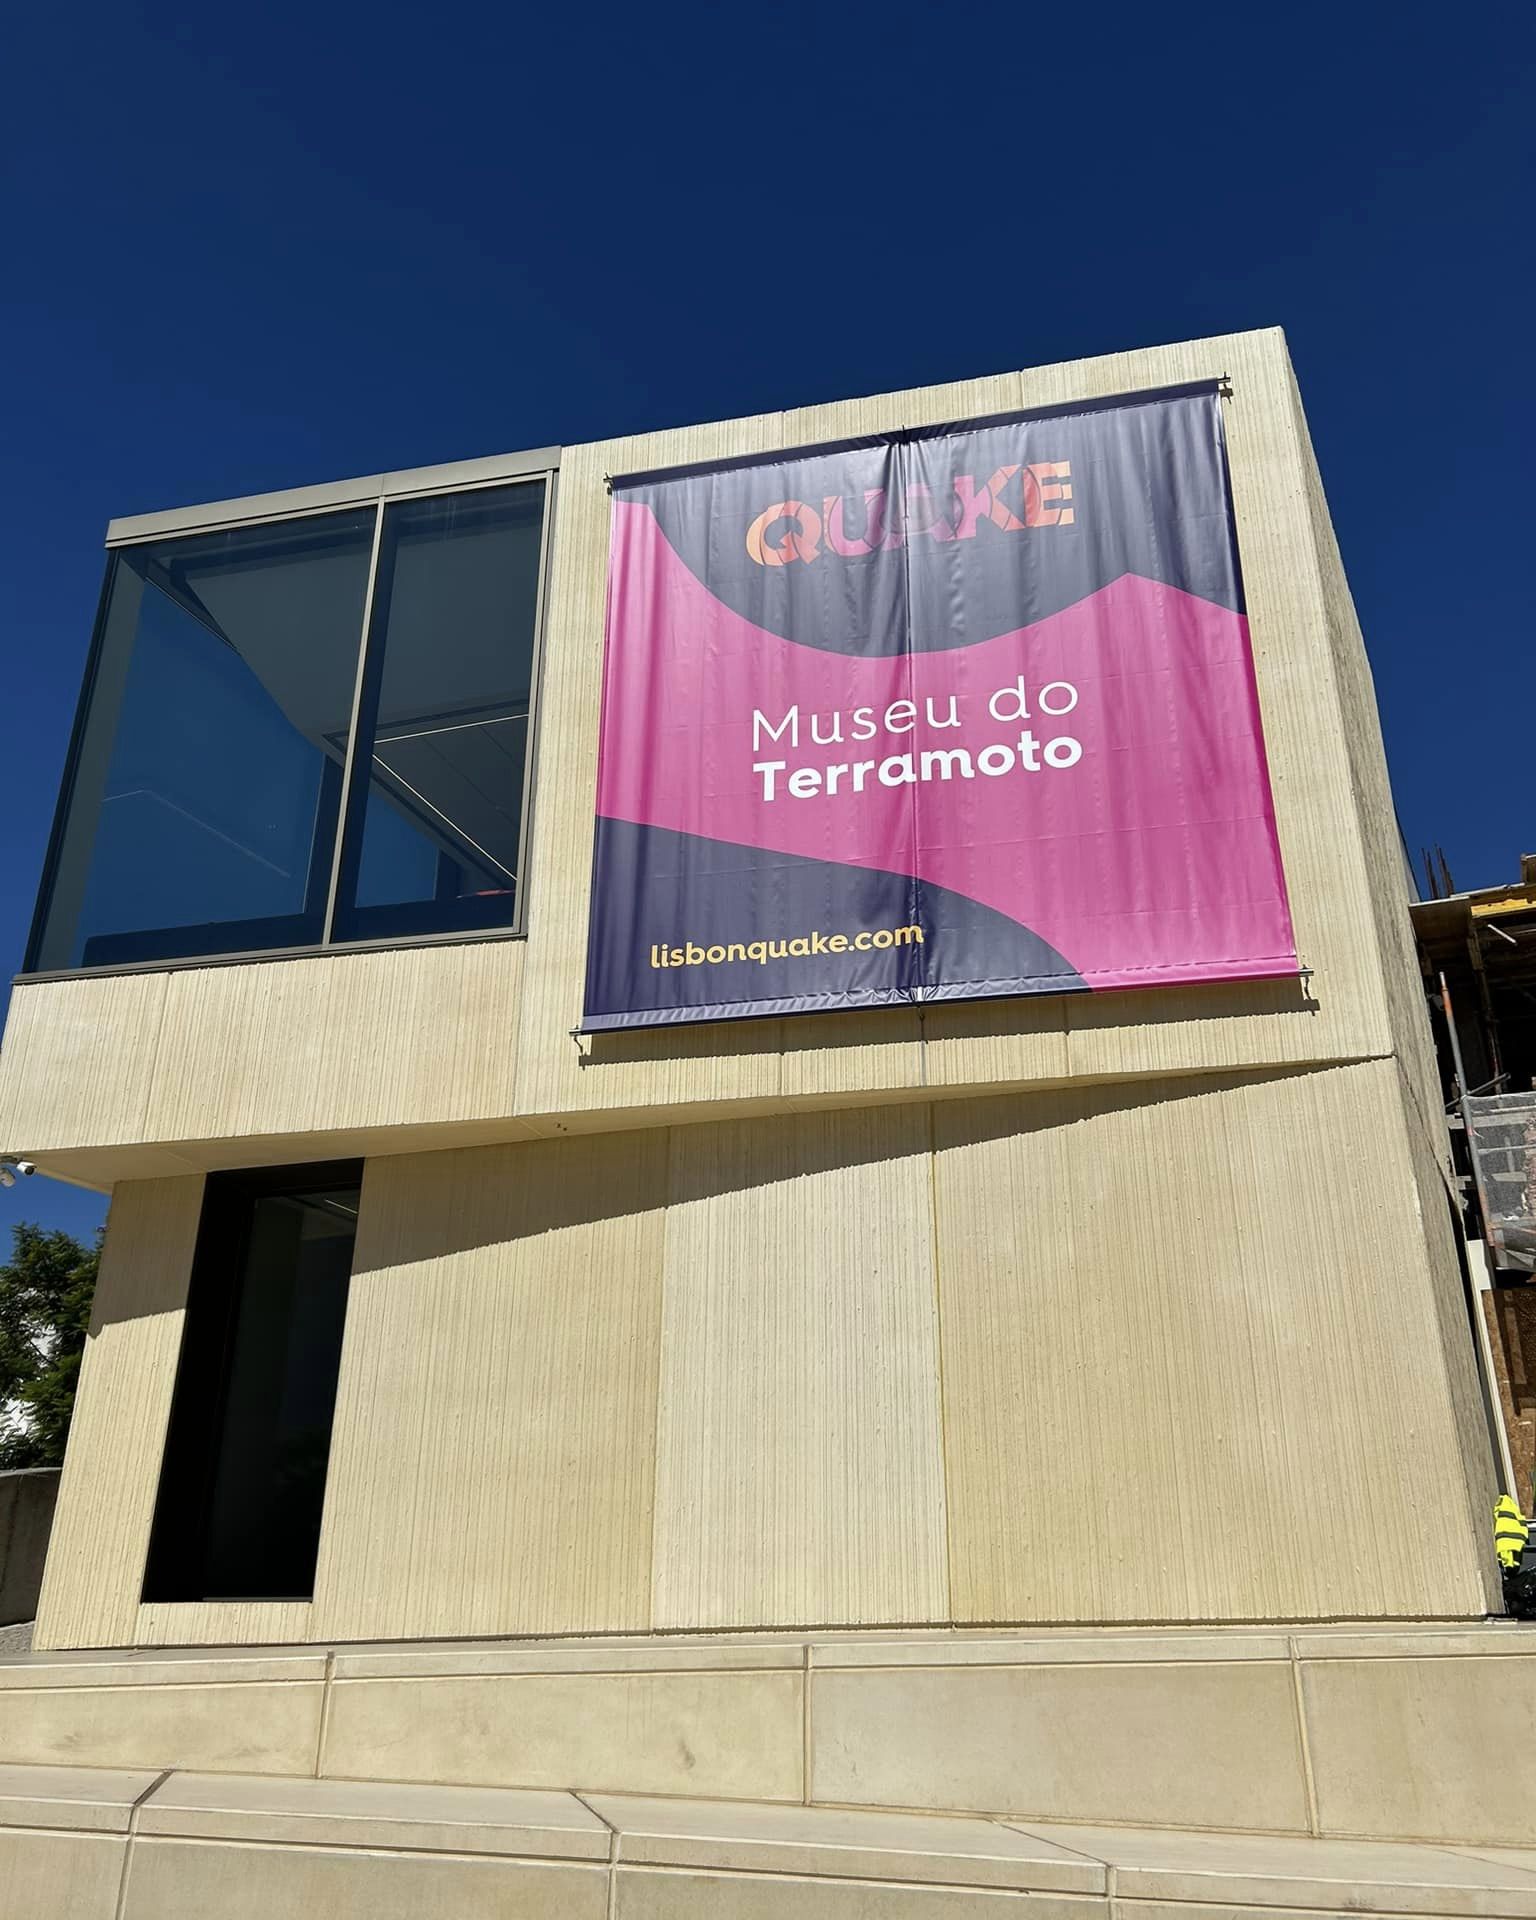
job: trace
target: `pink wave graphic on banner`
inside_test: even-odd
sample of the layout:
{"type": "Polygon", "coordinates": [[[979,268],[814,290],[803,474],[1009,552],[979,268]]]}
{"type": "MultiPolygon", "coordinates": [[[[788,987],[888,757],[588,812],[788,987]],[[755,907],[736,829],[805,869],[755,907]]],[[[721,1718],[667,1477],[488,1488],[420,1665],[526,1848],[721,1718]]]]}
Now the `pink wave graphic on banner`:
{"type": "Polygon", "coordinates": [[[838,864],[909,874],[990,906],[1042,936],[1095,988],[1294,973],[1297,963],[1278,850],[1245,617],[1164,584],[1129,574],[1055,615],[973,646],[867,658],[798,644],[764,630],[719,602],[673,551],[648,506],[616,502],[598,809],[606,817],[838,864]]]}

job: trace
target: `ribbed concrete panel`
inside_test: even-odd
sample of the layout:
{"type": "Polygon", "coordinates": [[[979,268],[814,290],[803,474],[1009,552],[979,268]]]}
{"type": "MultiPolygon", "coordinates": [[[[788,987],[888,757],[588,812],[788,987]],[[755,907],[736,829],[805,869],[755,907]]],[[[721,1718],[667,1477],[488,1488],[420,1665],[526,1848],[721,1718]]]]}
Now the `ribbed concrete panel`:
{"type": "Polygon", "coordinates": [[[1478,1518],[1471,1511],[1422,1233],[1414,1210],[1394,1065],[1386,1062],[1262,1079],[1183,1081],[936,1107],[938,1227],[955,1618],[962,1620],[1191,1620],[1476,1613],[1484,1607],[1478,1518]],[[1363,1503],[1400,1517],[1389,1553],[1365,1548],[1363,1503]]]}
{"type": "Polygon", "coordinates": [[[335,1422],[312,1627],[317,1639],[601,1630],[647,1625],[666,1135],[654,1133],[370,1161],[365,1182],[335,1422]]]}
{"type": "Polygon", "coordinates": [[[1459,1441],[1468,1513],[1482,1579],[1483,1604],[1490,1613],[1503,1613],[1502,1577],[1496,1562],[1488,1519],[1495,1499],[1504,1491],[1493,1422],[1501,1416],[1484,1392],[1469,1326],[1469,1304],[1463,1274],[1459,1199],[1453,1201],[1441,1160],[1407,1082],[1407,1070],[1401,1060],[1394,1063],[1402,1092],[1398,1111],[1408,1152],[1413,1187],[1408,1205],[1422,1235],[1437,1341],[1435,1351],[1459,1441]]]}
{"type": "Polygon", "coordinates": [[[170,1141],[234,1138],[254,1142],[264,1135],[482,1119],[513,1112],[510,1037],[515,1027],[526,947],[519,941],[494,940],[179,971],[166,975],[166,1014],[147,1119],[151,1138],[170,1141]]]}
{"type": "Polygon", "coordinates": [[[798,1109],[847,1105],[851,1097],[908,1093],[923,1087],[925,1014],[921,1009],[894,1007],[846,1012],[830,1012],[788,1017],[775,1022],[780,1050],[780,1091],[786,1103],[798,1109]]]}
{"type": "Polygon", "coordinates": [[[145,1604],[138,1609],[133,1644],[142,1647],[175,1647],[303,1644],[311,1639],[311,1607],[308,1601],[208,1601],[145,1604]]]}
{"type": "Polygon", "coordinates": [[[810,447],[830,441],[910,428],[937,426],[1016,411],[1028,404],[1024,398],[1024,375],[1008,372],[997,375],[875,395],[810,404],[782,413],[779,444],[787,448],[810,447]]]}
{"type": "Polygon", "coordinates": [[[127,1183],[113,1200],[40,1601],[35,1643],[40,1648],[130,1644],[134,1631],[179,1353],[185,1300],[202,1201],[201,1175],[127,1183]]]}
{"type": "Polygon", "coordinates": [[[518,1109],[526,1113],[583,1114],[634,1107],[666,1108],[694,1102],[728,1110],[731,1103],[778,1097],[777,1021],[595,1035],[576,1046],[569,1035],[582,1013],[591,865],[611,506],[603,477],[759,452],[783,445],[779,414],[581,446],[562,461],[553,549],[530,858],[529,962],[516,1052],[518,1109]]]}
{"type": "Polygon", "coordinates": [[[23,985],[15,991],[0,1081],[5,1149],[44,1153],[56,1145],[77,1150],[48,1156],[49,1169],[103,1182],[195,1168],[299,1160],[365,1151],[384,1129],[437,1132],[433,1142],[451,1146],[466,1127],[494,1128],[500,1138],[528,1137],[513,1112],[512,1051],[526,947],[520,940],[491,940],[23,985]]]}
{"type": "Polygon", "coordinates": [[[1479,1612],[1489,1601],[1486,1446],[1434,1163],[1443,1154],[1368,673],[1279,334],[1267,331],[576,449],[559,476],[530,865],[529,938],[21,985],[0,1066],[0,1147],[120,1188],[39,1644],[534,1632],[875,1622],[1212,1620],[1479,1612]],[[1224,374],[1234,497],[1282,853],[1308,979],[666,1028],[572,1039],[581,1008],[612,474],[1165,386],[1224,374]],[[150,1176],[346,1154],[370,1157],[315,1608],[137,1605],[201,1181],[150,1176]],[[1397,1516],[1390,1551],[1362,1544],[1360,1501],[1397,1516]]]}
{"type": "Polygon", "coordinates": [[[273,1158],[375,1150],[381,1128],[441,1128],[441,1146],[465,1145],[462,1128],[500,1124],[501,1138],[897,1098],[929,1088],[952,1091],[1381,1056],[1416,1017],[1395,869],[1368,674],[1295,404],[1283,338],[1273,329],[592,445],[566,454],[557,488],[530,860],[529,940],[215,968],[139,978],[33,983],[17,989],[0,1083],[6,1146],[56,1154],[60,1170],[95,1181],[222,1163],[260,1141],[273,1158]],[[1083,997],[1064,1003],[994,1003],[813,1021],[762,1021],[571,1038],[582,1000],[610,508],[604,475],[752,454],[859,434],[1154,389],[1225,374],[1233,491],[1280,835],[1300,949],[1312,980],[1083,997]],[[1389,1021],[1383,960],[1396,970],[1389,1021]]]}
{"type": "Polygon", "coordinates": [[[1322,620],[1313,619],[1329,646],[1360,842],[1368,876],[1367,900],[1392,1037],[1411,1094],[1417,1127],[1447,1166],[1449,1145],[1439,1121],[1442,1103],[1439,1077],[1408,907],[1411,892],[1404,870],[1404,849],[1393,801],[1370,663],[1350,592],[1294,376],[1287,366],[1284,379],[1291,406],[1315,553],[1322,620]]]}
{"type": "Polygon", "coordinates": [[[666,1627],[945,1619],[948,1609],[927,1110],[901,1107],[772,1122],[674,1130],[667,1236],[655,1538],[655,1625],[666,1627]]]}
{"type": "MultiPolygon", "coordinates": [[[[1010,1000],[989,1000],[966,1003],[936,1003],[921,1010],[926,1082],[935,1091],[1029,1083],[1050,1084],[1067,1080],[1071,1070],[1068,1037],[1069,996],[1041,996],[1010,1000]]],[[[1126,995],[1112,995],[1105,998],[1123,1000],[1126,995]]]]}
{"type": "Polygon", "coordinates": [[[162,1022],[167,976],[149,974],[59,981],[19,986],[12,991],[0,1059],[0,1135],[6,1151],[41,1152],[54,1145],[136,1143],[154,1138],[147,1128],[147,1110],[162,1022]]]}

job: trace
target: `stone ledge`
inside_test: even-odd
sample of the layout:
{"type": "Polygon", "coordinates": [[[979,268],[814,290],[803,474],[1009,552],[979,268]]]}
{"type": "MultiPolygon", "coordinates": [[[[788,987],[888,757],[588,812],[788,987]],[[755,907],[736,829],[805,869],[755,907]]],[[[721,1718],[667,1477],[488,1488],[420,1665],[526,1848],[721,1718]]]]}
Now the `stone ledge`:
{"type": "Polygon", "coordinates": [[[550,1788],[578,1785],[598,1790],[710,1795],[728,1799],[800,1801],[804,1788],[804,1674],[799,1666],[789,1670],[478,1674],[386,1679],[338,1679],[332,1684],[318,1771],[328,1776],[550,1788]]]}
{"type": "MultiPolygon", "coordinates": [[[[614,1867],[612,1920],[1110,1920],[1111,1904],[1106,1896],[768,1874],[759,1875],[645,1866],[614,1867]]],[[[1225,1915],[1206,1915],[1203,1920],[1227,1920],[1225,1915]]]]}
{"type": "Polygon", "coordinates": [[[1536,1920],[1536,1851],[1060,1824],[765,1804],[332,1781],[295,1777],[172,1774],[127,1799],[137,1780],[108,1770],[0,1768],[0,1892],[30,1920],[115,1920],[122,1885],[121,1920],[263,1920],[273,1912],[321,1912],[330,1920],[372,1920],[383,1911],[474,1920],[738,1920],[1006,1920],[1015,1911],[1031,1920],[1216,1920],[1222,1915],[1368,1914],[1453,1920],[1536,1920]],[[68,1806],[78,1808],[76,1831],[22,1825],[22,1810],[43,1807],[57,1824],[68,1806]],[[101,1831],[102,1812],[127,1826],[101,1831]]]}
{"type": "MultiPolygon", "coordinates": [[[[1297,1628],[927,1631],[576,1639],[46,1655],[0,1662],[0,1763],[476,1787],[816,1805],[1052,1822],[1495,1847],[1527,1836],[1536,1794],[1536,1627],[1428,1622],[1297,1628]]],[[[45,1827],[53,1818],[16,1813],[16,1824],[45,1827]]]]}
{"type": "Polygon", "coordinates": [[[86,1651],[62,1653],[29,1653],[0,1661],[0,1689],[46,1689],[265,1683],[324,1680],[328,1656],[324,1649],[294,1650],[251,1648],[157,1649],[147,1654],[128,1651],[86,1651]]]}
{"type": "MultiPolygon", "coordinates": [[[[611,1869],[603,1864],[443,1852],[301,1846],[144,1836],[131,1841],[120,1915],[102,1914],[99,1920],[273,1920],[302,1916],[325,1920],[606,1920],[611,1869]]],[[[98,1915],[59,1908],[58,1920],[98,1920],[98,1915]]],[[[25,1920],[55,1920],[55,1912],[28,1910],[25,1920]]]]}
{"type": "Polygon", "coordinates": [[[282,1773],[313,1772],[323,1717],[326,1685],[319,1677],[310,1682],[199,1683],[194,1679],[171,1685],[77,1685],[0,1689],[0,1763],[46,1766],[75,1765],[160,1772],[166,1769],[282,1773]]]}
{"type": "Polygon", "coordinates": [[[1400,1914],[1536,1916],[1536,1851],[1495,1861],[1460,1849],[1351,1840],[1102,1828],[1052,1824],[1024,1828],[1103,1862],[1109,1874],[1108,1891],[1119,1901],[1178,1901],[1227,1906],[1400,1914]]]}
{"type": "Polygon", "coordinates": [[[0,1765],[0,1826],[125,1834],[129,1829],[133,1810],[161,1777],[155,1772],[86,1767],[0,1765]]]}
{"type": "Polygon", "coordinates": [[[1476,1621],[1373,1621],[1130,1627],[917,1627],[825,1628],[708,1634],[624,1634],[476,1640],[315,1643],[307,1646],[203,1645],[0,1654],[0,1688],[302,1680],[324,1677],[329,1659],[338,1678],[430,1677],[481,1674],[723,1671],[821,1667],[1089,1665],[1356,1659],[1432,1659],[1536,1654],[1536,1624],[1492,1619],[1476,1621]]]}
{"type": "Polygon", "coordinates": [[[607,1825],[570,1793],[254,1775],[173,1773],[149,1795],[138,1815],[138,1834],[312,1846],[337,1846],[474,1853],[536,1858],[607,1861],[612,1839],[607,1825]]]}
{"type": "Polygon", "coordinates": [[[985,1635],[953,1635],[937,1640],[921,1640],[905,1635],[866,1635],[839,1641],[809,1635],[810,1662],[818,1667],[1033,1666],[1288,1661],[1294,1656],[1291,1640],[1284,1630],[1235,1627],[1143,1630],[1065,1628],[1047,1633],[997,1633],[985,1635]]]}
{"type": "Polygon", "coordinates": [[[614,1830],[614,1858],[621,1866],[638,1864],[1050,1891],[1101,1893],[1107,1889],[1104,1865],[1064,1845],[986,1819],[823,1808],[589,1795],[586,1803],[614,1830]]]}
{"type": "Polygon", "coordinates": [[[993,1813],[1039,1819],[1307,1833],[1310,1808],[1292,1672],[1288,1663],[1240,1660],[1184,1664],[1034,1665],[812,1669],[809,1797],[816,1802],[993,1813]]]}
{"type": "Polygon", "coordinates": [[[458,1647],[406,1646],[337,1651],[333,1662],[336,1680],[389,1679],[559,1674],[607,1674],[785,1670],[800,1671],[804,1664],[803,1646],[799,1640],[719,1644],[656,1642],[566,1647],[515,1643],[472,1643],[458,1647]]]}

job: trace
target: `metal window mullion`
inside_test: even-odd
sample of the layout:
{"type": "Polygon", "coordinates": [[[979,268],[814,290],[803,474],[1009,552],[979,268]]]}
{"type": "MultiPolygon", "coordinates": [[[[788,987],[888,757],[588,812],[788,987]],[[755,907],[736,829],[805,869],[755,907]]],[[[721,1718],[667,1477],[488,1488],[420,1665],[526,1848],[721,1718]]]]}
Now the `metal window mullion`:
{"type": "Polygon", "coordinates": [[[386,504],[382,494],[376,504],[376,516],[346,750],[344,755],[336,830],[325,914],[320,943],[323,948],[332,945],[344,850],[352,812],[352,790],[355,773],[359,725],[365,694],[373,642],[372,626],[386,504]]]}
{"type": "Polygon", "coordinates": [[[390,488],[382,495],[372,491],[316,504],[281,507],[282,495],[270,496],[275,504],[259,511],[206,520],[191,519],[184,525],[174,525],[149,533],[111,534],[110,529],[104,544],[108,554],[143,547],[268,526],[287,525],[369,507],[382,497],[386,504],[443,497],[529,484],[543,484],[556,469],[539,469],[503,476],[390,488]]]}
{"type": "Polygon", "coordinates": [[[531,818],[536,782],[536,752],[542,695],[544,641],[553,553],[553,534],[556,504],[557,472],[552,470],[544,476],[544,501],[534,626],[534,638],[530,666],[529,708],[526,734],[513,927],[517,933],[526,933],[528,913],[527,860],[531,839],[531,818]]]}
{"type": "Polygon", "coordinates": [[[116,553],[109,552],[97,601],[82,681],[75,705],[60,786],[55,804],[24,954],[24,971],[35,971],[54,904],[54,892],[64,844],[73,811],[75,790],[103,654],[111,600],[119,564],[116,553]]]}

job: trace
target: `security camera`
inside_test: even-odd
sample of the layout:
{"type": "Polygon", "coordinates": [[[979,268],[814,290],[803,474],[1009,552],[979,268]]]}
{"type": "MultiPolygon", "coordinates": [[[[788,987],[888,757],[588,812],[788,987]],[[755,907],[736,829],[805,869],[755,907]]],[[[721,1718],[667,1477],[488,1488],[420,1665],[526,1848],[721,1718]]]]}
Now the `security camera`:
{"type": "Polygon", "coordinates": [[[30,1176],[36,1172],[35,1165],[28,1161],[6,1156],[0,1159],[0,1187],[7,1188],[14,1187],[16,1175],[30,1176]]]}
{"type": "Polygon", "coordinates": [[[25,1160],[17,1160],[12,1163],[16,1172],[23,1176],[33,1176],[36,1172],[35,1164],[25,1160]]]}

